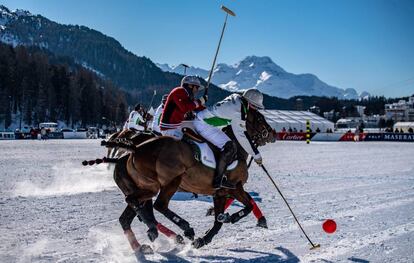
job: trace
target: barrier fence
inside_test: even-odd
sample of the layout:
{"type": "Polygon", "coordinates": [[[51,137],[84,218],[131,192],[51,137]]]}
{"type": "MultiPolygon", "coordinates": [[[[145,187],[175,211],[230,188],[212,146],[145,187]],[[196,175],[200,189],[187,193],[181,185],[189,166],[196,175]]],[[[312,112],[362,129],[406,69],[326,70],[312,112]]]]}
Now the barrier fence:
{"type": "Polygon", "coordinates": [[[284,140],[305,141],[308,135],[310,141],[383,141],[406,142],[414,142],[414,133],[356,133],[352,132],[342,133],[317,133],[313,132],[309,133],[303,132],[276,132],[276,140],[284,140]]]}
{"type": "MultiPolygon", "coordinates": [[[[276,140],[303,141],[309,140],[312,141],[382,141],[405,142],[414,142],[414,133],[356,133],[352,132],[342,133],[326,133],[304,132],[276,132],[276,140]]],[[[89,138],[85,132],[50,132],[47,137],[49,139],[84,139],[89,138]]],[[[0,140],[27,139],[37,139],[37,135],[35,138],[31,137],[28,133],[26,134],[10,132],[0,132],[0,140]]]]}

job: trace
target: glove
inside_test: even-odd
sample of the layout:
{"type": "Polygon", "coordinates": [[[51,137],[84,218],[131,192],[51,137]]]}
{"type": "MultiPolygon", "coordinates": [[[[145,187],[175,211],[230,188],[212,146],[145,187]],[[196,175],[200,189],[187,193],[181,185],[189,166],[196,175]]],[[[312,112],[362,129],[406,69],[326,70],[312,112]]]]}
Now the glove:
{"type": "Polygon", "coordinates": [[[261,156],[260,153],[254,156],[254,160],[256,163],[257,164],[260,166],[263,164],[263,161],[261,156]]]}
{"type": "Polygon", "coordinates": [[[190,111],[191,112],[187,112],[184,116],[184,120],[193,120],[195,119],[195,115],[194,112],[190,111]]]}
{"type": "Polygon", "coordinates": [[[199,100],[202,106],[203,104],[203,107],[208,100],[208,95],[203,95],[203,96],[199,98],[199,100]]]}

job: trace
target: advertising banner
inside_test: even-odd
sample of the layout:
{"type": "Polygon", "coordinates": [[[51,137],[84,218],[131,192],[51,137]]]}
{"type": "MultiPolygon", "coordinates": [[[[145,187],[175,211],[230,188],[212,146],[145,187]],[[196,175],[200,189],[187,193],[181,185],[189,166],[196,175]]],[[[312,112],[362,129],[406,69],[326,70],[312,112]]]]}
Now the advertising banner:
{"type": "Polygon", "coordinates": [[[384,133],[383,136],[383,140],[386,141],[395,141],[410,142],[414,142],[414,133],[384,133]]]}
{"type": "Polygon", "coordinates": [[[383,134],[381,133],[366,133],[365,136],[364,141],[379,141],[383,140],[383,134]]]}
{"type": "MultiPolygon", "coordinates": [[[[276,136],[277,140],[293,140],[297,141],[306,140],[306,132],[278,132],[280,133],[276,133],[276,136]]],[[[310,139],[316,134],[314,133],[310,133],[310,139]]]]}

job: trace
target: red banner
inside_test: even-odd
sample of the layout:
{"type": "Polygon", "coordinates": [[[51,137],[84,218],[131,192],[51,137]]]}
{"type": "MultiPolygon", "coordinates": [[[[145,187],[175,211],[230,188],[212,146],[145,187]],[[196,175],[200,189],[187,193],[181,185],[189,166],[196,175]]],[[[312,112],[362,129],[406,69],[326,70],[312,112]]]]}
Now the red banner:
{"type": "Polygon", "coordinates": [[[359,133],[347,132],[349,133],[345,133],[340,139],[340,141],[364,141],[366,134],[367,133],[359,133]]]}

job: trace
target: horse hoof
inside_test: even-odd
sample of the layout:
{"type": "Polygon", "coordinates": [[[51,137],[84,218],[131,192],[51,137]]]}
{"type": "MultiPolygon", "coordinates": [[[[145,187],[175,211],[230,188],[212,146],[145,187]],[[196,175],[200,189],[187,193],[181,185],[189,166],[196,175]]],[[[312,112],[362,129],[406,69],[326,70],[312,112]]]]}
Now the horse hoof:
{"type": "Polygon", "coordinates": [[[231,218],[229,214],[230,213],[226,213],[224,214],[222,213],[217,216],[217,221],[221,223],[229,223],[231,218]]]}
{"type": "Polygon", "coordinates": [[[154,253],[152,248],[148,245],[144,244],[139,248],[139,253],[146,255],[151,254],[153,254],[154,253]]]}
{"type": "Polygon", "coordinates": [[[198,249],[199,248],[203,247],[205,244],[205,242],[203,238],[197,238],[196,240],[192,242],[192,245],[193,247],[198,249]]]}
{"type": "Polygon", "coordinates": [[[267,229],[268,228],[266,218],[263,216],[259,218],[257,222],[257,225],[255,226],[265,228],[267,229]]]}
{"type": "Polygon", "coordinates": [[[214,212],[214,207],[211,207],[207,210],[206,215],[207,216],[212,216],[214,212]]]}
{"type": "Polygon", "coordinates": [[[153,242],[158,236],[158,232],[156,228],[152,228],[147,231],[147,235],[150,241],[153,242]]]}
{"type": "Polygon", "coordinates": [[[178,244],[185,244],[184,239],[181,235],[177,235],[175,238],[175,242],[178,244]]]}
{"type": "Polygon", "coordinates": [[[191,240],[194,240],[195,233],[193,228],[190,228],[184,231],[184,236],[191,240]]]}

